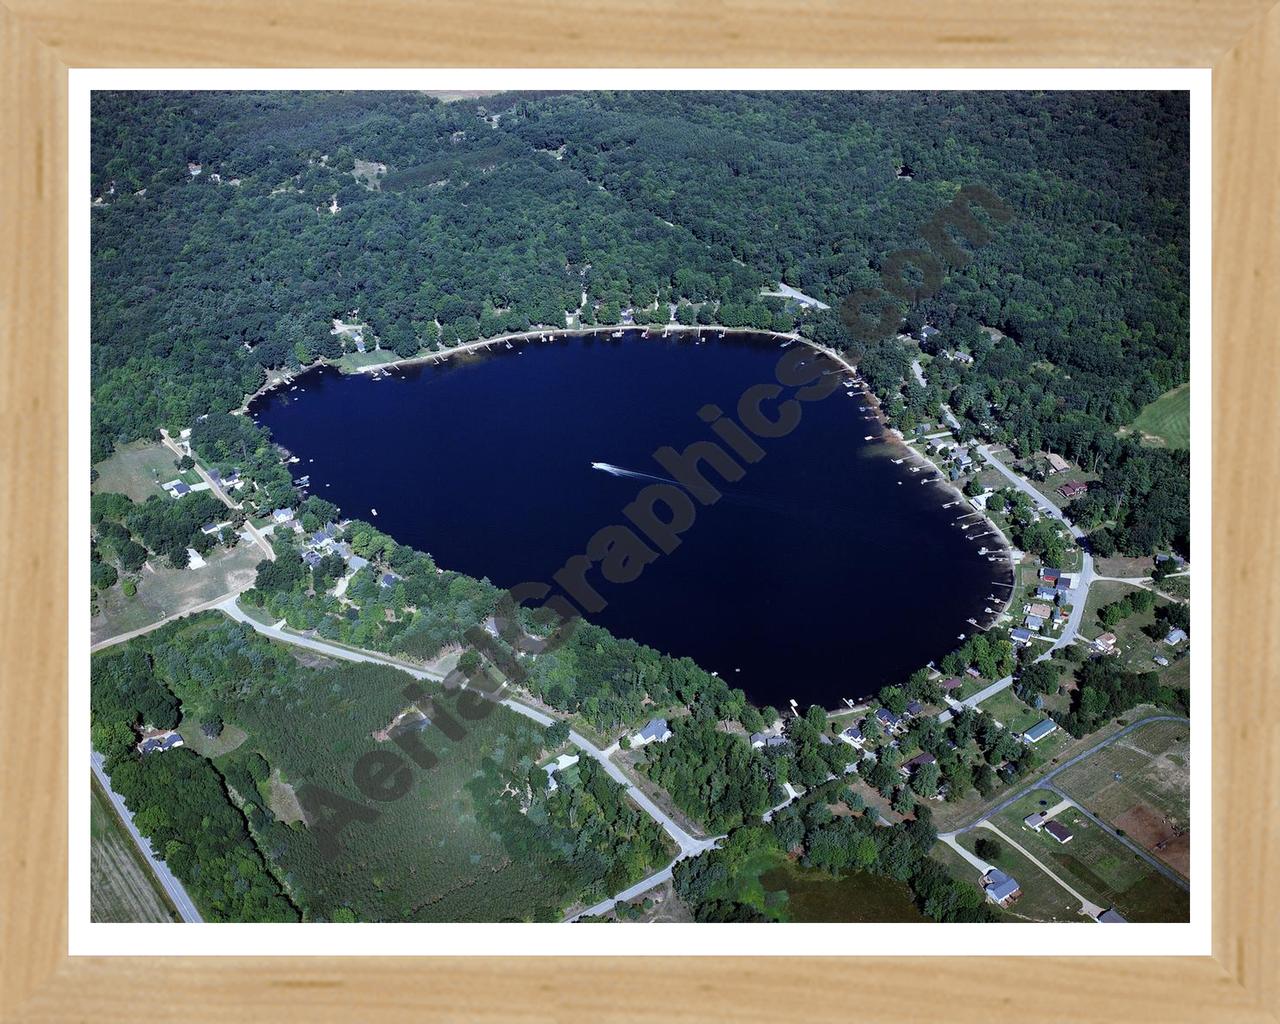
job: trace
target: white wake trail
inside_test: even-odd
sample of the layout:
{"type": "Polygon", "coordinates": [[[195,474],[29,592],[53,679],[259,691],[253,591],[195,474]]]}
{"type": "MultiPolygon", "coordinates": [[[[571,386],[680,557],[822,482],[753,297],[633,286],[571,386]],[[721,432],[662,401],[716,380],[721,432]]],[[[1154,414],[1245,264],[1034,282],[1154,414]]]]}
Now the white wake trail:
{"type": "Polygon", "coordinates": [[[614,476],[646,480],[679,485],[677,481],[664,477],[635,471],[602,462],[590,462],[591,469],[602,471],[614,476]]]}

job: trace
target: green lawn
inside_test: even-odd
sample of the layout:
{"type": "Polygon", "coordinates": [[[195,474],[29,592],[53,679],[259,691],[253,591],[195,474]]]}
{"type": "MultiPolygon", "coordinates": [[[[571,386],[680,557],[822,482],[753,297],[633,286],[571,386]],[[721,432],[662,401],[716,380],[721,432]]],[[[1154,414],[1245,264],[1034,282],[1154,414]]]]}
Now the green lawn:
{"type": "Polygon", "coordinates": [[[137,502],[142,502],[152,495],[166,495],[160,485],[181,476],[176,467],[176,457],[173,452],[160,443],[137,442],[119,448],[107,459],[93,467],[99,475],[92,485],[92,491],[100,493],[124,493],[137,502]]]}
{"type": "Polygon", "coordinates": [[[1143,408],[1132,424],[1133,429],[1140,431],[1147,440],[1155,439],[1170,447],[1184,449],[1189,448],[1190,436],[1190,393],[1188,384],[1183,384],[1161,396],[1143,408]]]}
{"type": "Polygon", "coordinates": [[[1022,819],[1032,811],[1052,809],[1061,799],[1051,791],[1037,791],[1020,800],[998,816],[994,823],[1006,834],[1061,877],[1081,894],[1104,908],[1114,906],[1129,920],[1174,922],[1188,920],[1188,895],[1157,872],[1145,861],[1074,808],[1069,807],[1057,813],[1053,819],[1070,829],[1074,837],[1062,845],[1043,830],[1038,832],[1023,826],[1022,819]]]}
{"type": "MultiPolygon", "coordinates": [[[[994,839],[1000,843],[1001,853],[992,863],[1016,879],[1022,890],[1022,896],[1005,910],[1010,920],[1019,921],[1060,922],[1083,922],[1088,920],[1080,913],[1080,903],[1044,872],[1007,843],[985,829],[978,829],[960,835],[957,840],[965,849],[975,853],[975,844],[978,838],[994,839]]],[[[974,870],[971,866],[965,879],[971,881],[974,870]]]]}

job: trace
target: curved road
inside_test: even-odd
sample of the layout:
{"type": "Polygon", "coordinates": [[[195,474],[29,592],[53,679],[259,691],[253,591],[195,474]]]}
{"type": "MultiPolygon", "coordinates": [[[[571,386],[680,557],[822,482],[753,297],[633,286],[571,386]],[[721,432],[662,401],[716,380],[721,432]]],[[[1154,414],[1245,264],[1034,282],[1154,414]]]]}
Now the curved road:
{"type": "Polygon", "coordinates": [[[1109,736],[1093,746],[1069,759],[989,809],[968,825],[947,833],[940,833],[938,838],[948,841],[955,836],[982,826],[990,818],[998,814],[1035,789],[1047,789],[1070,801],[1083,814],[1110,835],[1117,839],[1161,874],[1168,878],[1185,891],[1189,888],[1188,883],[1164,863],[1082,807],[1077,800],[1061,790],[1053,780],[1062,772],[1139,728],[1155,722],[1166,721],[1189,722],[1186,717],[1178,715],[1153,715],[1132,723],[1109,736]]]}
{"type": "Polygon", "coordinates": [[[112,789],[109,778],[103,769],[104,757],[95,751],[91,751],[91,765],[93,773],[100,783],[144,858],[148,862],[157,878],[177,909],[184,922],[201,923],[203,919],[181,883],[173,874],[166,863],[155,855],[148,840],[139,832],[134,823],[132,813],[128,809],[122,797],[112,789]]]}
{"type": "MultiPolygon", "coordinates": [[[[1090,585],[1096,580],[1092,555],[1080,544],[1082,563],[1079,573],[1068,573],[1075,576],[1074,597],[1070,614],[1061,634],[1045,651],[1035,658],[1036,662],[1047,660],[1055,650],[1068,646],[1076,639],[1082,622],[1090,585]]],[[[1029,482],[1015,473],[997,459],[986,444],[974,444],[974,448],[989,466],[999,472],[1017,489],[1028,495],[1039,508],[1047,510],[1044,514],[1061,522],[1079,543],[1085,536],[1084,531],[1070,522],[1062,511],[1029,482]]],[[[961,702],[966,707],[975,708],[983,701],[1007,688],[1013,681],[1013,676],[1006,676],[961,702]]],[[[947,708],[938,715],[939,721],[946,722],[953,718],[953,711],[947,708]]],[[[959,427],[950,411],[945,410],[948,421],[954,427],[959,427]]]]}
{"type": "MultiPolygon", "coordinates": [[[[260,633],[273,639],[309,649],[340,660],[381,664],[403,671],[417,678],[442,682],[443,674],[412,667],[387,657],[338,646],[310,637],[302,636],[260,623],[246,614],[231,596],[215,606],[237,621],[247,624],[260,633]]],[[[693,856],[715,846],[718,838],[698,839],[687,832],[632,783],[608,755],[574,730],[570,730],[569,739],[572,744],[603,767],[612,779],[624,787],[632,800],[664,829],[679,846],[681,857],[693,856]]],[[[498,703],[546,727],[559,720],[510,698],[504,698],[498,703]]]]}

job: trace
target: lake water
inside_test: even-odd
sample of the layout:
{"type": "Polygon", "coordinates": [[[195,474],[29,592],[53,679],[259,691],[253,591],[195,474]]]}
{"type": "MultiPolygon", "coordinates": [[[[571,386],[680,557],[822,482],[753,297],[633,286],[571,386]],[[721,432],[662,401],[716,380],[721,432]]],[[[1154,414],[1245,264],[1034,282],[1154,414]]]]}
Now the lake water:
{"type": "MultiPolygon", "coordinates": [[[[546,581],[602,527],[626,522],[621,511],[653,477],[670,476],[652,457],[657,448],[715,438],[697,412],[710,402],[733,415],[741,395],[753,385],[774,382],[779,343],[733,335],[718,341],[644,339],[630,331],[621,339],[598,336],[458,356],[443,364],[404,368],[377,380],[323,369],[302,376],[295,391],[277,391],[255,402],[252,412],[299,459],[294,472],[311,476],[311,491],[452,568],[508,587],[527,581],[546,581]],[[602,472],[591,463],[606,463],[641,476],[602,472]]],[[[661,556],[630,584],[608,583],[596,570],[589,577],[608,606],[589,619],[667,653],[690,656],[763,704],[840,705],[842,699],[863,697],[951,650],[973,627],[1009,575],[1008,561],[990,562],[977,549],[996,540],[970,541],[956,526],[955,492],[893,463],[903,450],[880,439],[880,428],[841,387],[828,398],[803,404],[800,424],[786,437],[758,441],[766,454],[735,483],[716,482],[726,497],[699,511],[675,553],[661,556]]]]}

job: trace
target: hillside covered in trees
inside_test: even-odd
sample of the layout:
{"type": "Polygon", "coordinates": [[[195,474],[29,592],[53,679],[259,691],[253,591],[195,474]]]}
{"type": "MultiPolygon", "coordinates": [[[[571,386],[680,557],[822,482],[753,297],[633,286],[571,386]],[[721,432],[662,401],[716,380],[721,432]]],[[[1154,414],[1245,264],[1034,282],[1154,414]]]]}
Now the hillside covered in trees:
{"type": "Polygon", "coordinates": [[[1177,93],[638,93],[514,94],[446,104],[420,93],[95,93],[92,137],[94,452],[239,405],[271,369],[342,357],[355,342],[331,331],[334,318],[363,323],[378,347],[403,355],[535,325],[614,323],[630,307],[638,322],[680,320],[801,330],[854,356],[895,421],[907,426],[953,408],[967,434],[1001,440],[1023,455],[1049,447],[1099,474],[1079,512],[1102,546],[1135,553],[1188,545],[1188,456],[1116,434],[1144,405],[1188,377],[1188,107],[1177,93]],[[922,228],[967,185],[996,195],[1010,216],[999,224],[979,212],[992,237],[949,266],[938,288],[919,286],[876,335],[851,335],[838,310],[845,297],[880,286],[891,253],[923,247],[922,228]],[[910,375],[911,349],[894,336],[927,324],[938,330],[924,343],[935,352],[963,350],[973,362],[936,359],[924,386],[910,375]],[[759,294],[782,280],[832,305],[823,314],[759,294]]]}

